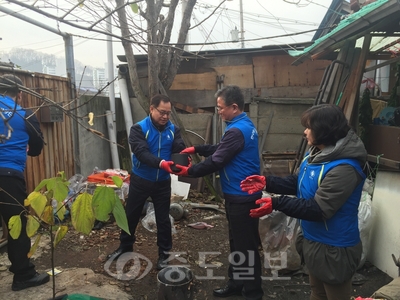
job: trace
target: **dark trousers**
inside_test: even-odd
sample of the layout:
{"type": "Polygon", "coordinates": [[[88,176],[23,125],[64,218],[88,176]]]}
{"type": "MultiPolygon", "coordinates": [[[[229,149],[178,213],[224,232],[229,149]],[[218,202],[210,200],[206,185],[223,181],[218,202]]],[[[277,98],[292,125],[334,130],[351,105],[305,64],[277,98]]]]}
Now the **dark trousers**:
{"type": "Polygon", "coordinates": [[[152,182],[142,178],[132,173],[130,180],[130,184],[128,197],[125,208],[129,228],[131,235],[122,230],[120,237],[120,247],[126,249],[131,249],[136,239],[135,232],[146,200],[150,197],[152,200],[154,206],[157,229],[157,244],[159,254],[171,250],[172,246],[171,224],[169,216],[170,201],[171,195],[171,179],[159,182],[152,182]]]}
{"type": "MultiPolygon", "coordinates": [[[[14,281],[23,281],[32,278],[36,272],[34,266],[26,255],[29,253],[31,246],[31,241],[26,232],[26,218],[24,214],[21,214],[22,226],[21,233],[18,239],[13,239],[9,233],[8,238],[8,257],[11,263],[10,271],[14,274],[14,281]]],[[[7,226],[10,218],[15,215],[19,215],[24,209],[23,207],[24,201],[27,197],[25,180],[20,178],[7,176],[0,176],[0,212],[3,219],[7,226]]]]}
{"type": "MultiPolygon", "coordinates": [[[[262,299],[263,294],[261,276],[261,261],[258,248],[260,241],[259,233],[258,229],[259,219],[250,217],[249,214],[250,209],[258,207],[254,202],[238,203],[233,203],[226,201],[225,206],[229,229],[229,237],[231,256],[228,272],[229,280],[228,285],[236,287],[243,287],[242,295],[247,299],[262,299]],[[232,253],[237,253],[232,256],[232,253]]],[[[257,195],[255,200],[259,198],[257,195]]]]}

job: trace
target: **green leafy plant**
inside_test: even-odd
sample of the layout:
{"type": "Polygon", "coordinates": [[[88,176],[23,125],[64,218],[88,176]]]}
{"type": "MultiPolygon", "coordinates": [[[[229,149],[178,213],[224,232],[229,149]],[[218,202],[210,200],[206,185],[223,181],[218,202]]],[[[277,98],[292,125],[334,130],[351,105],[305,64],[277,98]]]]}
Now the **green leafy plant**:
{"type": "MultiPolygon", "coordinates": [[[[48,228],[50,234],[52,255],[51,260],[52,269],[54,270],[54,249],[59,242],[64,238],[68,231],[68,226],[56,224],[55,214],[59,220],[63,222],[66,209],[64,201],[68,196],[68,187],[70,183],[66,180],[64,172],[59,172],[57,176],[52,178],[42,180],[32,193],[30,193],[24,203],[25,210],[20,214],[11,217],[8,224],[9,233],[12,238],[16,239],[20,236],[22,228],[22,218],[27,218],[26,230],[28,237],[34,236],[38,231],[40,227],[48,228]],[[55,233],[52,231],[58,226],[55,233]]],[[[84,187],[78,194],[71,196],[73,197],[77,196],[72,205],[70,211],[72,225],[77,231],[87,235],[91,232],[96,219],[100,221],[107,221],[112,213],[118,226],[129,234],[128,224],[124,208],[120,200],[113,188],[105,185],[100,185],[95,188],[93,195],[88,193],[84,187]]],[[[32,256],[36,250],[42,235],[38,234],[28,254],[28,258],[32,256]]],[[[122,187],[123,182],[121,178],[113,175],[112,179],[114,183],[118,188],[122,187]]],[[[53,275],[53,299],[55,296],[55,280],[53,275]]]]}

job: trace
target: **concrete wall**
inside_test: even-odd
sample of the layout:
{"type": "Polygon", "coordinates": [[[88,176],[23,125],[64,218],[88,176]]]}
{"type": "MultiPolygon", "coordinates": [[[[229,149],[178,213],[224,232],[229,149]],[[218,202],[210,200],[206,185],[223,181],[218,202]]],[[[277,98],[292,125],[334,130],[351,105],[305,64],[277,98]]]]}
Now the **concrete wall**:
{"type": "Polygon", "coordinates": [[[86,176],[92,173],[93,170],[96,166],[100,169],[106,169],[112,167],[111,160],[110,147],[108,141],[90,132],[85,128],[89,128],[97,131],[103,134],[106,139],[108,139],[108,133],[105,112],[110,109],[108,98],[97,96],[93,99],[92,96],[83,96],[85,97],[80,97],[79,102],[81,106],[78,110],[78,114],[81,118],[80,122],[83,126],[78,127],[79,134],[78,138],[79,142],[79,160],[82,175],[86,176]],[[89,126],[87,117],[89,112],[93,112],[94,114],[93,126],[89,126]],[[87,103],[86,106],[82,104],[87,103]]]}

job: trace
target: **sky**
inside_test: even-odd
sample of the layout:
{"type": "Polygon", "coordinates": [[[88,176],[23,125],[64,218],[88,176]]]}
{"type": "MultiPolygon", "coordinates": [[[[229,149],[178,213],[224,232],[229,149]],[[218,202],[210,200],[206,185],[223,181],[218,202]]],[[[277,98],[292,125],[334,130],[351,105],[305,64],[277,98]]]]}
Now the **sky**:
{"type": "MultiPolygon", "coordinates": [[[[277,45],[304,42],[312,39],[314,32],[308,34],[298,35],[283,38],[276,36],[317,29],[327,10],[333,0],[243,0],[243,16],[244,48],[255,48],[267,45],[277,45]]],[[[189,46],[189,50],[193,51],[219,49],[233,49],[242,48],[242,42],[231,42],[232,38],[231,31],[236,28],[241,31],[240,18],[240,0],[227,0],[220,8],[215,10],[219,2],[214,0],[198,0],[191,22],[191,26],[198,24],[205,18],[212,14],[207,20],[190,32],[188,42],[200,44],[206,42],[212,44],[189,46]]],[[[23,48],[56,55],[58,57],[64,56],[64,42],[61,36],[55,34],[4,13],[0,11],[0,51],[7,52],[14,48],[23,48]]],[[[63,24],[59,24],[55,21],[34,13],[24,8],[11,4],[5,0],[0,0],[0,5],[18,12],[47,25],[75,35],[73,39],[74,47],[74,58],[86,65],[104,69],[107,58],[107,48],[104,35],[93,32],[84,31],[63,24]]],[[[114,40],[113,46],[114,64],[118,64],[117,55],[124,54],[121,43],[114,40]]],[[[59,0],[50,2],[69,7],[76,3],[71,0],[59,0]]],[[[178,5],[176,20],[180,20],[180,14],[181,4],[178,5]]],[[[134,53],[144,53],[139,47],[134,47],[134,53]]],[[[178,28],[173,31],[173,37],[177,36],[178,28]]],[[[113,33],[119,35],[120,31],[114,30],[113,33]]],[[[96,11],[100,15],[104,15],[104,12],[96,11]]],[[[44,1],[38,0],[37,5],[44,1]]],[[[87,24],[78,23],[86,27],[87,24]]],[[[133,14],[134,19],[139,17],[133,14]]],[[[28,4],[34,0],[28,0],[28,4]]]]}

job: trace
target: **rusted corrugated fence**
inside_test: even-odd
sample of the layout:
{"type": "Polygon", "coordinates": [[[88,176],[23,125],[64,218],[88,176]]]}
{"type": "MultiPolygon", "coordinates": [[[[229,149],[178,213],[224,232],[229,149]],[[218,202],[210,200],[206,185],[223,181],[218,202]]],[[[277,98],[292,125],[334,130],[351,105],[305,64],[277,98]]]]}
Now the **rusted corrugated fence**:
{"type": "MultiPolygon", "coordinates": [[[[18,103],[23,107],[32,109],[35,113],[40,123],[46,145],[45,145],[41,155],[37,157],[28,157],[25,173],[28,194],[44,179],[56,176],[59,171],[65,171],[67,179],[74,174],[74,162],[72,132],[72,119],[63,114],[63,122],[43,122],[41,114],[44,106],[48,105],[45,101],[37,97],[23,93],[22,103],[18,103]]],[[[0,68],[0,75],[12,73],[21,78],[25,86],[30,89],[43,96],[63,105],[65,109],[70,109],[71,105],[70,92],[68,79],[62,77],[24,71],[8,68],[0,68]]]]}

